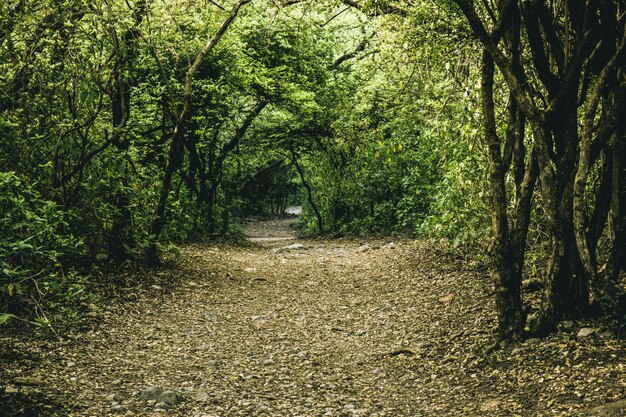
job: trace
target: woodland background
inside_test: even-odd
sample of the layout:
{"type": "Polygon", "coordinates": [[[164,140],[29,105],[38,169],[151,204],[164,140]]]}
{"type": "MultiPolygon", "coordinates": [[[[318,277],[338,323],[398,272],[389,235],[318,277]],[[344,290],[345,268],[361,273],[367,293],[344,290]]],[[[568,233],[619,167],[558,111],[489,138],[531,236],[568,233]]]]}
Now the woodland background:
{"type": "Polygon", "coordinates": [[[72,320],[90,295],[89,282],[115,266],[162,260],[180,243],[236,235],[242,218],[281,211],[289,204],[303,204],[300,227],[303,234],[346,235],[396,234],[449,241],[453,248],[466,247],[493,271],[499,340],[519,340],[526,331],[544,335],[560,320],[601,313],[623,330],[625,300],[622,280],[626,259],[626,127],[624,119],[626,5],[622,0],[480,1],[256,1],[218,2],[199,0],[161,1],[8,0],[0,4],[0,286],[0,320],[21,319],[43,326],[72,320]],[[542,306],[535,310],[522,302],[522,282],[536,282],[544,291],[542,306]]]}

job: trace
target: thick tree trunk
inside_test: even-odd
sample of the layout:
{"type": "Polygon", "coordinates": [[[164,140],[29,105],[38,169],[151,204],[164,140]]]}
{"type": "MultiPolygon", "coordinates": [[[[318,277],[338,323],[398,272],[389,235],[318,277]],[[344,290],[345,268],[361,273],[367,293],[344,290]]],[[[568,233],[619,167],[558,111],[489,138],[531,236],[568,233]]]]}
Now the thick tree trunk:
{"type": "MultiPolygon", "coordinates": [[[[497,14],[491,9],[490,14],[493,26],[479,16],[473,0],[454,0],[465,16],[472,30],[499,69],[511,94],[531,127],[541,189],[541,205],[551,242],[545,277],[545,291],[541,315],[536,329],[545,331],[553,328],[557,320],[577,317],[586,312],[589,298],[588,286],[595,273],[594,252],[599,231],[594,231],[594,242],[590,241],[589,222],[586,217],[584,200],[588,174],[593,166],[595,157],[604,147],[610,131],[604,123],[618,117],[619,111],[612,114],[606,110],[614,104],[604,102],[600,112],[597,105],[601,97],[607,98],[607,92],[624,91],[624,85],[612,85],[606,75],[616,68],[623,68],[624,34],[623,27],[617,24],[622,17],[613,3],[583,2],[569,2],[549,7],[543,2],[497,1],[497,14]],[[518,71],[514,51],[520,48],[502,49],[500,33],[506,33],[509,21],[520,4],[524,6],[525,18],[523,22],[525,44],[532,55],[524,63],[525,71],[518,71]],[[578,116],[581,109],[585,110],[583,142],[579,143],[578,116]],[[557,15],[564,12],[567,17],[564,26],[555,24],[557,15]],[[590,85],[593,92],[588,94],[590,85]]],[[[602,224],[602,205],[593,204],[599,208],[594,225],[602,224]]]]}
{"type": "Polygon", "coordinates": [[[577,318],[586,313],[588,306],[588,279],[583,269],[576,243],[572,205],[573,197],[573,186],[575,173],[571,164],[563,163],[566,157],[561,159],[561,163],[557,170],[558,174],[552,177],[554,186],[551,192],[545,193],[545,184],[542,180],[543,201],[547,213],[551,243],[550,253],[545,278],[544,294],[539,322],[534,330],[541,334],[552,331],[555,327],[557,321],[566,318],[577,318]]]}
{"type": "MultiPolygon", "coordinates": [[[[552,153],[550,146],[552,132],[544,127],[545,121],[540,118],[531,118],[530,123],[532,129],[537,157],[541,187],[542,205],[545,214],[551,241],[546,271],[544,275],[544,291],[540,315],[537,322],[531,324],[531,330],[536,333],[543,334],[553,330],[558,319],[563,316],[564,298],[569,294],[569,256],[571,251],[568,250],[568,226],[571,231],[571,215],[565,202],[571,194],[571,189],[567,183],[567,173],[559,172],[553,168],[552,153]]],[[[567,302],[576,302],[571,299],[567,302]]]]}
{"type": "Polygon", "coordinates": [[[495,269],[495,287],[496,307],[498,314],[498,335],[500,340],[513,341],[521,339],[525,321],[522,307],[521,292],[521,275],[517,273],[512,251],[508,225],[507,204],[505,181],[505,174],[500,147],[500,142],[496,130],[496,123],[493,96],[494,74],[495,69],[493,59],[484,51],[482,65],[482,104],[485,140],[488,146],[489,166],[489,178],[491,201],[491,211],[493,242],[491,253],[495,269]]]}

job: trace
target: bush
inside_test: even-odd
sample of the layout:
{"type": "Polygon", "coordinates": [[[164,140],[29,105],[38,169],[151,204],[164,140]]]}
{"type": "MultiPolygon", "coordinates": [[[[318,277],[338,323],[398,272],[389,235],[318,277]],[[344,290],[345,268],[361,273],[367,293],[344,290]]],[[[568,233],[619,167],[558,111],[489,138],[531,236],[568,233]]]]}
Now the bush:
{"type": "Polygon", "coordinates": [[[68,307],[68,301],[78,298],[83,291],[79,276],[74,269],[66,269],[64,265],[68,265],[84,252],[83,242],[69,231],[69,223],[73,213],[64,210],[55,202],[46,199],[30,184],[12,172],[0,172],[0,252],[0,310],[20,315],[37,316],[36,322],[43,323],[48,322],[47,311],[61,306],[68,307]]]}

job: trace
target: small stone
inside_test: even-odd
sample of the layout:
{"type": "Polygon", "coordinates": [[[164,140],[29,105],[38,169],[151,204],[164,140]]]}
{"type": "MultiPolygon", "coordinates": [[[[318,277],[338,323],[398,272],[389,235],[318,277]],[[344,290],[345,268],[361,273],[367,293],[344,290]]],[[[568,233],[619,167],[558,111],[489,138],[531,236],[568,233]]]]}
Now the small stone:
{"type": "Polygon", "coordinates": [[[581,328],[577,334],[577,337],[587,337],[595,333],[596,330],[591,328],[581,328]]]}
{"type": "Polygon", "coordinates": [[[111,411],[118,413],[122,413],[127,411],[127,407],[121,404],[116,404],[111,407],[111,411]]]}
{"type": "MultiPolygon", "coordinates": [[[[167,390],[169,391],[164,391],[159,395],[158,399],[159,403],[164,403],[168,405],[169,406],[173,406],[178,404],[182,402],[183,398],[181,394],[175,391],[167,390]]],[[[157,408],[158,406],[160,404],[157,404],[157,408]]]]}
{"type": "Polygon", "coordinates": [[[17,377],[14,379],[14,383],[18,385],[29,386],[35,386],[42,385],[45,383],[42,379],[35,377],[17,377]]]}
{"type": "Polygon", "coordinates": [[[208,321],[213,322],[211,323],[216,323],[220,320],[219,319],[218,315],[214,313],[204,312],[204,318],[208,321]]]}
{"type": "Polygon", "coordinates": [[[439,297],[439,302],[446,304],[450,303],[454,298],[454,294],[450,293],[446,295],[440,298],[439,297]]]}
{"type": "Polygon", "coordinates": [[[573,321],[563,321],[559,323],[561,327],[563,327],[565,329],[571,329],[573,326],[573,321]]]}
{"type": "Polygon", "coordinates": [[[71,362],[67,362],[66,366],[68,367],[72,367],[76,366],[76,363],[74,362],[69,361],[71,362]]]}
{"type": "Polygon", "coordinates": [[[198,391],[193,395],[193,399],[200,402],[211,402],[212,398],[208,393],[202,391],[198,391]]]}
{"type": "Polygon", "coordinates": [[[286,246],[279,248],[273,249],[272,252],[276,254],[295,250],[302,250],[306,249],[306,246],[300,243],[294,243],[294,244],[286,246]]]}
{"type": "Polygon", "coordinates": [[[170,407],[167,403],[161,402],[160,402],[156,404],[155,409],[156,410],[169,410],[170,408],[170,407]]]}
{"type": "Polygon", "coordinates": [[[163,388],[158,386],[153,386],[145,388],[144,389],[140,391],[140,399],[141,399],[145,401],[152,400],[157,400],[163,391],[163,388]]]}
{"type": "Polygon", "coordinates": [[[358,249],[357,247],[356,251],[358,253],[366,252],[370,250],[370,246],[367,244],[363,244],[365,245],[361,245],[358,249]]]}
{"type": "Polygon", "coordinates": [[[264,367],[265,366],[273,365],[275,363],[273,359],[270,358],[270,359],[265,360],[263,363],[264,367]]]}

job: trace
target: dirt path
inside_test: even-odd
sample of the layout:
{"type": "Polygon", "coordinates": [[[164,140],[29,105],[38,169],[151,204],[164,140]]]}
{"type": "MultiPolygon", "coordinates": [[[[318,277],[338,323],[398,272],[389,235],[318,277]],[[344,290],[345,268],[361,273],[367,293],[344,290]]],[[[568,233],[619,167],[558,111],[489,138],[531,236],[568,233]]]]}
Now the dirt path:
{"type": "Polygon", "coordinates": [[[243,232],[249,241],[253,243],[257,243],[261,245],[267,245],[276,242],[282,242],[296,239],[296,235],[293,227],[296,217],[283,217],[281,218],[275,218],[262,221],[248,221],[243,228],[243,232]]]}
{"type": "Polygon", "coordinates": [[[422,241],[296,240],[285,221],[250,225],[245,229],[257,243],[249,246],[190,246],[183,248],[180,268],[159,272],[140,288],[128,287],[123,302],[92,308],[98,323],[90,329],[47,342],[10,338],[0,339],[3,344],[4,411],[0,402],[0,416],[37,415],[82,416],[118,415],[215,417],[242,416],[563,416],[586,415],[594,407],[610,403],[617,414],[588,414],[620,416],[624,408],[616,401],[626,397],[625,345],[600,328],[590,336],[578,337],[579,325],[565,322],[561,331],[544,340],[530,340],[519,346],[483,358],[475,350],[488,341],[494,320],[486,277],[464,267],[439,248],[422,241]],[[182,403],[172,406],[151,399],[145,386],[180,392],[182,403]],[[33,414],[10,408],[21,398],[28,398],[33,414]]]}

